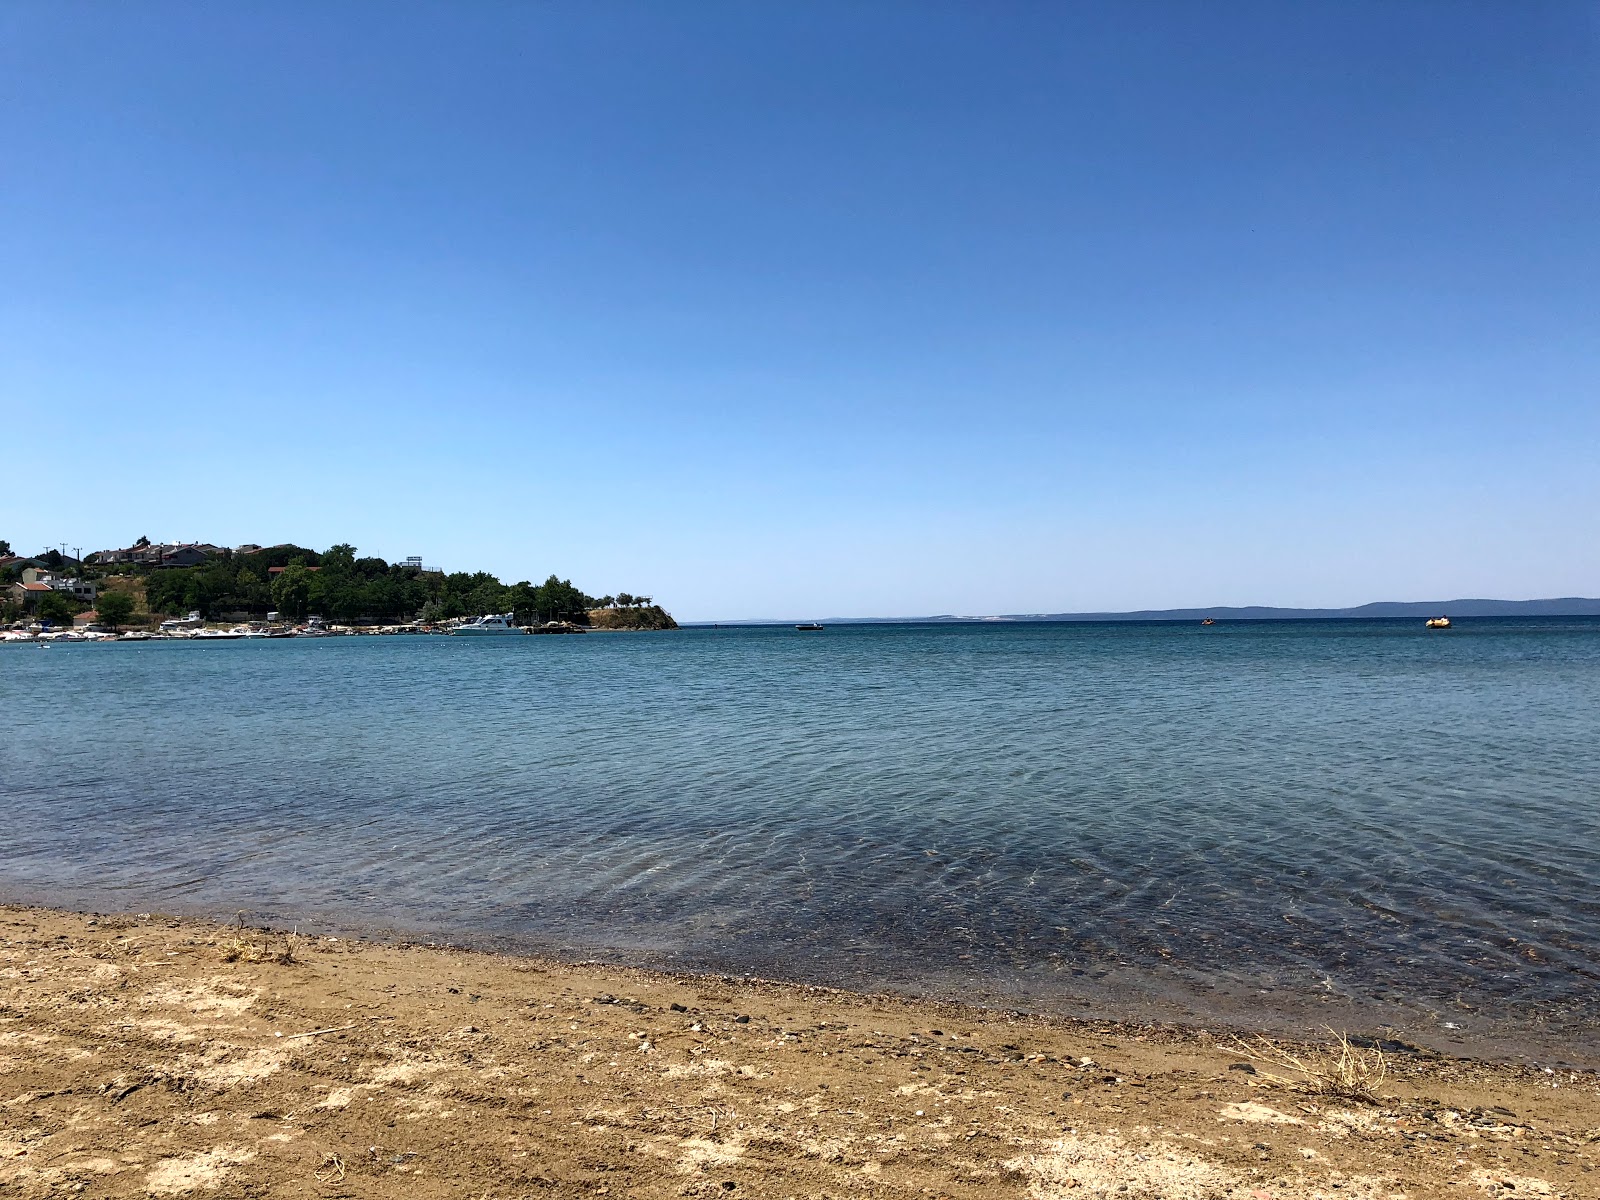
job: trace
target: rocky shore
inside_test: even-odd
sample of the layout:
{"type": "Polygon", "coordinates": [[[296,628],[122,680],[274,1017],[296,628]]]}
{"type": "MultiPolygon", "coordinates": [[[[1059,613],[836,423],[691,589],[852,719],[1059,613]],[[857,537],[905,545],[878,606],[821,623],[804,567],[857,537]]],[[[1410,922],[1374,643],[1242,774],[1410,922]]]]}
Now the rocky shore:
{"type": "Polygon", "coordinates": [[[1398,1045],[1369,1049],[1345,1091],[1322,1075],[1337,1063],[1325,1044],[1272,1045],[1199,1030],[1064,1020],[741,979],[697,977],[292,934],[149,915],[106,917],[16,907],[0,909],[0,1194],[26,1196],[670,1197],[1088,1197],[1267,1200],[1319,1197],[1592,1197],[1600,1194],[1600,1086],[1595,1075],[1452,1059],[1398,1045]]]}
{"type": "Polygon", "coordinates": [[[663,609],[655,604],[631,607],[590,609],[587,615],[590,627],[597,630],[670,630],[678,628],[678,623],[663,609]]]}

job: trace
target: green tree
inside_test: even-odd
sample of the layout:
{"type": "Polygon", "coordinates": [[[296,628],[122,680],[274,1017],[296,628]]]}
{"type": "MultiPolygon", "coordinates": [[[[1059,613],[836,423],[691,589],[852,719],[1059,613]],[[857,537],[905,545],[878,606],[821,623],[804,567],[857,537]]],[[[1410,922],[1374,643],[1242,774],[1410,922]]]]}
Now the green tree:
{"type": "Polygon", "coordinates": [[[302,560],[297,560],[285,567],[271,586],[272,597],[278,611],[290,620],[304,620],[308,613],[311,588],[311,582],[314,577],[302,560]]]}
{"type": "Polygon", "coordinates": [[[0,539],[0,556],[8,556],[12,553],[11,546],[8,540],[0,539]]]}
{"type": "Polygon", "coordinates": [[[562,580],[553,574],[536,589],[536,606],[540,620],[564,620],[579,624],[588,624],[588,611],[597,605],[594,598],[583,593],[568,580],[562,580]]]}
{"type": "Polygon", "coordinates": [[[322,554],[320,564],[324,569],[343,570],[353,570],[356,559],[356,547],[347,543],[341,543],[331,547],[322,554]]]}
{"type": "Polygon", "coordinates": [[[248,568],[240,568],[234,578],[233,593],[238,602],[238,607],[252,611],[263,611],[269,606],[271,598],[270,591],[257,574],[248,568]]]}
{"type": "Polygon", "coordinates": [[[538,623],[538,590],[527,580],[515,583],[508,589],[510,605],[513,616],[514,623],[523,626],[538,623]]]}
{"type": "Polygon", "coordinates": [[[131,594],[121,591],[105,591],[98,598],[96,608],[100,621],[114,630],[128,621],[134,611],[134,600],[131,594]]]}
{"type": "Polygon", "coordinates": [[[42,595],[36,603],[36,615],[41,619],[55,625],[69,625],[77,607],[69,596],[62,592],[52,591],[42,595]]]}

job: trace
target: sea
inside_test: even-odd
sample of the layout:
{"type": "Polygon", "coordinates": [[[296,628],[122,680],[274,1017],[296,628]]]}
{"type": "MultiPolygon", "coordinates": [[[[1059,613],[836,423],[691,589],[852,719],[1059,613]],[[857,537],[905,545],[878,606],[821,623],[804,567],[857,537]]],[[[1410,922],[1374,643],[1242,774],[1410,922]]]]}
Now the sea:
{"type": "Polygon", "coordinates": [[[0,647],[0,900],[90,909],[205,915],[337,935],[349,933],[953,999],[1019,1011],[1305,1033],[1328,1027],[1447,1050],[1596,1066],[1600,1057],[1600,618],[1480,618],[1440,633],[1413,619],[1194,623],[956,623],[696,628],[667,632],[472,639],[422,636],[0,647]]]}

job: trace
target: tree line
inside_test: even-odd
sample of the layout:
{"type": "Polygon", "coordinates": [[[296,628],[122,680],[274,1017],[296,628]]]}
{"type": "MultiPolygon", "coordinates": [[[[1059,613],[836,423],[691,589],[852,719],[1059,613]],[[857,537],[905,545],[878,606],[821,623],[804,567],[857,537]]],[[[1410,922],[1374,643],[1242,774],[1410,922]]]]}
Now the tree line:
{"type": "MultiPolygon", "coordinates": [[[[130,565],[84,566],[80,572],[89,578],[131,574],[143,577],[147,606],[152,614],[179,615],[196,610],[207,620],[227,619],[235,613],[258,617],[275,610],[284,620],[301,621],[314,614],[340,624],[395,624],[418,620],[431,622],[509,612],[522,626],[559,620],[588,625],[590,609],[650,607],[651,598],[627,593],[594,597],[553,573],[540,585],[527,580],[506,584],[489,572],[427,572],[407,564],[360,556],[354,545],[339,544],[320,552],[289,544],[243,553],[224,550],[201,565],[187,568],[130,565]]],[[[111,601],[122,623],[127,618],[118,601],[111,601]]],[[[54,593],[43,601],[59,604],[67,598],[54,593]]],[[[70,619],[70,610],[55,617],[70,619]]]]}
{"type": "Polygon", "coordinates": [[[510,611],[522,625],[554,620],[586,621],[588,611],[602,602],[552,574],[542,585],[521,581],[507,585],[488,572],[431,573],[376,557],[360,557],[352,544],[338,544],[320,553],[297,547],[279,547],[248,554],[227,552],[198,567],[155,569],[146,575],[146,600],[152,611],[174,613],[196,610],[209,620],[229,611],[259,614],[277,610],[285,620],[300,621],[313,614],[337,623],[395,624],[415,619],[430,622],[510,611]]]}

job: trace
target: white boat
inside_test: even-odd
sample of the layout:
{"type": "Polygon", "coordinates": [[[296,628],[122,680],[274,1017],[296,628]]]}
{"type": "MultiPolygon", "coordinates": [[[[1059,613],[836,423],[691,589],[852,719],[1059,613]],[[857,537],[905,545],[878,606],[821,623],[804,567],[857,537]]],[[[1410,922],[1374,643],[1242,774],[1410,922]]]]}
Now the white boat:
{"type": "Polygon", "coordinates": [[[159,626],[159,633],[165,635],[187,636],[203,627],[204,623],[199,610],[193,610],[184,618],[170,618],[162,621],[159,626]]]}
{"type": "Polygon", "coordinates": [[[332,632],[327,628],[323,618],[319,616],[309,616],[306,625],[296,630],[296,637],[326,637],[333,636],[332,632]]]}
{"type": "Polygon", "coordinates": [[[496,635],[522,635],[525,631],[513,623],[511,613],[482,616],[451,629],[450,634],[455,635],[485,636],[496,635]]]}

